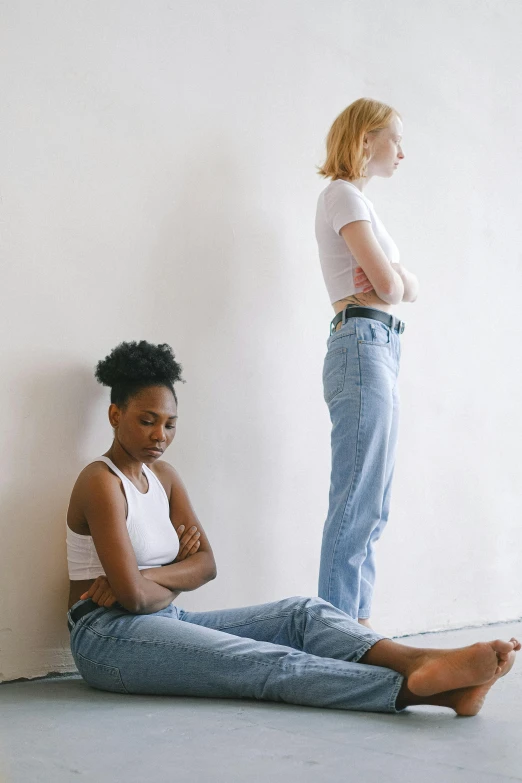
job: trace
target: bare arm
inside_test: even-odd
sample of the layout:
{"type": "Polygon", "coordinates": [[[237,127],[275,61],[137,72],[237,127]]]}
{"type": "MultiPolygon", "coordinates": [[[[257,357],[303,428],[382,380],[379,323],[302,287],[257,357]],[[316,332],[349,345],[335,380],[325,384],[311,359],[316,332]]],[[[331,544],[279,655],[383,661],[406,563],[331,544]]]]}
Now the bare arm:
{"type": "Polygon", "coordinates": [[[187,491],[175,469],[168,463],[162,461],[155,464],[155,471],[168,492],[170,511],[170,516],[173,526],[178,529],[181,524],[187,532],[196,526],[199,533],[199,550],[194,554],[190,555],[181,561],[157,568],[147,569],[141,572],[144,577],[172,591],[189,591],[194,590],[211,580],[215,578],[217,572],[214,558],[210,544],[201,524],[198,519],[190,502],[187,491]]]}
{"type": "Polygon", "coordinates": [[[350,251],[367,277],[376,293],[381,300],[392,305],[397,304],[403,300],[404,292],[404,283],[400,274],[392,266],[382,250],[373,233],[370,222],[365,220],[358,220],[345,225],[340,232],[350,251]]]}
{"type": "Polygon", "coordinates": [[[418,294],[419,286],[417,276],[408,271],[405,267],[398,263],[395,263],[391,265],[401,278],[404,286],[404,292],[402,301],[407,302],[412,302],[416,301],[418,294]]]}
{"type": "Polygon", "coordinates": [[[80,477],[74,491],[79,494],[78,501],[84,510],[85,515],[94,544],[112,591],[117,601],[128,610],[137,614],[146,614],[158,611],[169,605],[174,597],[172,591],[146,578],[140,573],[132,545],[127,531],[125,501],[117,478],[107,470],[99,467],[89,470],[80,477]]]}

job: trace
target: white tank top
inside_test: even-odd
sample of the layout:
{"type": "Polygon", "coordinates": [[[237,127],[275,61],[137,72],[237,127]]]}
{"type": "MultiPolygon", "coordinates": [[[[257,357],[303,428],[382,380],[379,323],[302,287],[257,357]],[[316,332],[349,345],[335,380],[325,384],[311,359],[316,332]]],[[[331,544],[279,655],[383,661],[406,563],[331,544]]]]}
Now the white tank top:
{"type": "MultiPolygon", "coordinates": [[[[93,461],[106,463],[111,471],[121,479],[127,502],[127,529],[136,557],[139,569],[161,566],[173,561],[179,552],[179,539],[170,518],[169,501],[163,486],[157,477],[147,466],[143,465],[143,470],[148,482],[148,491],[142,494],[134,485],[115,465],[109,458],[102,456],[93,461]]],[[[97,554],[92,536],[78,534],[70,529],[67,524],[67,552],[69,576],[71,580],[93,579],[105,573],[97,554]]]]}

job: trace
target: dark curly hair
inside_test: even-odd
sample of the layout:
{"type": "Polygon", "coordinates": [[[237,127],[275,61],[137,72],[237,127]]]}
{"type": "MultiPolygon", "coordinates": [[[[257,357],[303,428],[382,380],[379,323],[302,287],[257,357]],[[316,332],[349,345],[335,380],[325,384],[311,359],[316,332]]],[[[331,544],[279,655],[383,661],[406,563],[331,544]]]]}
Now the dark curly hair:
{"type": "Polygon", "coordinates": [[[110,387],[111,391],[111,402],[123,408],[130,398],[143,388],[156,385],[165,386],[171,390],[177,403],[177,399],[174,389],[174,382],[183,381],[181,377],[182,367],[175,359],[171,347],[167,344],[155,345],[143,340],[139,342],[123,342],[113,349],[106,358],[98,362],[95,372],[96,379],[103,385],[110,387]]]}

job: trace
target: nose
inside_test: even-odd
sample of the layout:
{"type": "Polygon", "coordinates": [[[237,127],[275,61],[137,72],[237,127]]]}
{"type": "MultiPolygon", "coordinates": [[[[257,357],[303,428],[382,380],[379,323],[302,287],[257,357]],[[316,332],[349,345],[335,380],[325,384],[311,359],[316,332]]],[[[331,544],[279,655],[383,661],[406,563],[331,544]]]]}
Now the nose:
{"type": "Polygon", "coordinates": [[[398,154],[399,159],[403,160],[405,156],[404,155],[403,151],[401,147],[399,147],[398,154]]]}
{"type": "Polygon", "coordinates": [[[152,434],[152,440],[158,443],[162,443],[166,441],[166,433],[164,428],[162,427],[158,427],[160,428],[155,429],[153,433],[152,434]]]}

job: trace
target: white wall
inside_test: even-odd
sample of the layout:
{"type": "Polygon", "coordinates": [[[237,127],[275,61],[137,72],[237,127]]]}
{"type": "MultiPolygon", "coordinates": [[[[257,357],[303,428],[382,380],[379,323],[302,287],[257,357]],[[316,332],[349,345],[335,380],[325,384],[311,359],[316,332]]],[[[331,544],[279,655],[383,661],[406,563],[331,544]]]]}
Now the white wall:
{"type": "Polygon", "coordinates": [[[64,617],[67,588],[63,523],[70,489],[83,463],[108,447],[107,394],[92,378],[93,365],[121,340],[169,341],[184,366],[187,384],[180,388],[180,432],[169,456],[184,478],[218,556],[219,580],[185,599],[184,606],[202,608],[265,601],[291,594],[315,593],[322,526],[326,510],[329,472],[329,420],[322,398],[321,373],[330,309],[320,274],[313,231],[315,200],[323,184],[315,172],[331,120],[352,100],[365,94],[392,103],[403,113],[406,162],[393,180],[372,183],[368,192],[402,250],[403,261],[422,279],[422,297],[402,310],[409,323],[404,339],[402,378],[403,417],[392,517],[381,547],[374,620],[378,627],[395,634],[520,616],[521,489],[520,350],[522,111],[519,95],[521,6],[517,0],[415,2],[411,1],[214,0],[4,1],[1,5],[1,280],[2,354],[0,488],[0,680],[70,668],[64,617]]]}

